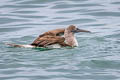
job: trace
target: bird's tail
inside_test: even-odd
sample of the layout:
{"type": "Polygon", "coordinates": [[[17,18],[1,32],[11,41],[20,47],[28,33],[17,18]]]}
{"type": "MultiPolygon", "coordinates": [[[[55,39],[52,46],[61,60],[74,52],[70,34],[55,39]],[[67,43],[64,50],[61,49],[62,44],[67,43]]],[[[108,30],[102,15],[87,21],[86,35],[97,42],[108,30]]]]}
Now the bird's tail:
{"type": "Polygon", "coordinates": [[[7,45],[12,47],[16,47],[27,48],[35,48],[35,46],[30,45],[26,45],[16,44],[8,43],[4,43],[7,45]]]}

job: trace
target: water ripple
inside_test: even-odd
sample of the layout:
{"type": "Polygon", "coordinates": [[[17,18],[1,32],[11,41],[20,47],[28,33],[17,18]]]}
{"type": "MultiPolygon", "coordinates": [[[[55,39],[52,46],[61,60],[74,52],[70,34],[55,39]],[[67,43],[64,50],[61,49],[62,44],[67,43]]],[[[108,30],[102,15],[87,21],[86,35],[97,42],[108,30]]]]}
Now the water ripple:
{"type": "Polygon", "coordinates": [[[0,35],[1,33],[0,40],[0,80],[81,80],[79,79],[86,80],[120,80],[120,58],[119,60],[120,52],[120,41],[119,37],[120,33],[119,34],[120,28],[119,29],[120,23],[119,24],[120,11],[120,6],[119,8],[120,1],[118,0],[62,0],[58,1],[54,0],[1,0],[0,3],[0,25],[0,35]],[[42,51],[38,49],[12,48],[4,45],[5,42],[23,44],[30,44],[38,36],[44,32],[48,31],[53,29],[66,27],[73,24],[79,27],[79,28],[89,30],[93,32],[91,34],[85,33],[80,33],[76,34],[77,39],[79,43],[79,46],[73,49],[66,48],[50,50],[42,51]]]}

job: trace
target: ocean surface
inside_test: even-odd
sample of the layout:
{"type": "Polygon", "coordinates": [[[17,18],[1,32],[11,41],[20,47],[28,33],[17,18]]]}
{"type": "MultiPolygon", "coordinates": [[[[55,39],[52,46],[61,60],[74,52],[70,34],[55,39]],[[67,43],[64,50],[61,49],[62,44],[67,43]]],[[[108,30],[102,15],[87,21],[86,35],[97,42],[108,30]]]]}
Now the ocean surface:
{"type": "Polygon", "coordinates": [[[120,80],[120,0],[0,0],[0,80],[120,80]],[[79,46],[72,49],[68,48],[55,49],[51,50],[45,50],[26,48],[16,48],[10,47],[4,44],[5,43],[29,44],[37,37],[44,32],[54,29],[59,28],[64,28],[72,24],[75,25],[79,28],[91,31],[93,33],[77,33],[76,35],[79,45],[79,46]]]}

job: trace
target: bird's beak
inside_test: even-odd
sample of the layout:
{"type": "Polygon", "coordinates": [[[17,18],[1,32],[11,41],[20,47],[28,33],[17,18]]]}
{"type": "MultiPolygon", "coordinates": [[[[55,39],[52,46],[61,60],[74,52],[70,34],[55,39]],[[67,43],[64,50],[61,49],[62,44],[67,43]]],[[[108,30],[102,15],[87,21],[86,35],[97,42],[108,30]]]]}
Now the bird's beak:
{"type": "Polygon", "coordinates": [[[85,32],[92,33],[90,31],[77,28],[78,29],[71,31],[75,33],[81,32],[85,32]]]}

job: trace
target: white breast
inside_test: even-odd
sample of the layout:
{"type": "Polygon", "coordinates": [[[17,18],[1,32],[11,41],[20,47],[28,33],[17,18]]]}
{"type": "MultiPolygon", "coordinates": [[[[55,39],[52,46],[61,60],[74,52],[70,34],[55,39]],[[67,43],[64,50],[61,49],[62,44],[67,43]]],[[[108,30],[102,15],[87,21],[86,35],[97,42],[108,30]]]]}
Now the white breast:
{"type": "Polygon", "coordinates": [[[76,38],[74,36],[74,46],[78,46],[78,43],[76,38]]]}

